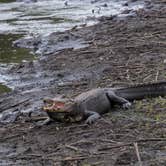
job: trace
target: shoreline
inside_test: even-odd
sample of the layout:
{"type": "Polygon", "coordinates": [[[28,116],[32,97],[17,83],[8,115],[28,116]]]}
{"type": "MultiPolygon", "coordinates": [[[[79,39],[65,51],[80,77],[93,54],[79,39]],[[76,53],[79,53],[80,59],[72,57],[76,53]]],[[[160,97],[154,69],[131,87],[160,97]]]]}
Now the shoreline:
{"type": "MultiPolygon", "coordinates": [[[[76,31],[83,28],[93,27],[93,25],[89,26],[85,25],[87,24],[83,24],[79,26],[75,26],[71,29],[61,32],[54,32],[49,35],[45,37],[41,35],[28,37],[26,36],[16,40],[12,40],[12,38],[16,38],[14,37],[21,35],[19,34],[13,34],[9,33],[7,36],[11,38],[7,40],[13,41],[13,42],[11,49],[10,47],[12,58],[8,60],[9,61],[14,64],[9,64],[11,65],[6,68],[9,72],[1,72],[0,75],[2,78],[3,85],[7,88],[13,89],[13,87],[19,88],[19,86],[23,86],[22,83],[26,86],[23,82],[25,81],[21,80],[19,83],[19,79],[20,75],[15,71],[10,74],[10,66],[18,66],[20,63],[20,67],[25,62],[26,65],[27,61],[31,61],[28,63],[31,63],[35,58],[37,62],[41,58],[45,58],[43,57],[48,56],[51,54],[60,52],[66,49],[77,49],[81,48],[88,47],[89,43],[85,41],[84,42],[83,36],[81,36],[71,32],[72,30],[76,31]],[[27,54],[21,60],[21,56],[19,55],[17,60],[16,54],[22,54],[20,53],[27,54]],[[16,61],[19,64],[15,64],[16,61]],[[15,46],[13,49],[12,48],[14,46],[15,46]],[[29,54],[28,52],[29,49],[29,54]],[[32,56],[34,55],[35,57],[32,56]]],[[[134,9],[139,8],[143,8],[140,6],[145,5],[144,1],[139,2],[135,1],[128,1],[121,6],[125,7],[123,6],[129,7],[130,5],[130,9],[123,10],[122,12],[116,15],[108,16],[102,16],[98,18],[94,16],[94,20],[98,20],[94,25],[99,23],[99,21],[103,21],[108,18],[109,20],[110,18],[114,19],[120,16],[120,14],[123,18],[124,20],[127,15],[132,15],[134,11],[134,9]]],[[[8,55],[5,55],[6,59],[1,59],[8,64],[7,60],[8,55]]],[[[35,74],[40,76],[40,73],[35,74]]],[[[106,3],[103,7],[108,5],[106,3]]],[[[91,3],[96,3],[95,1],[91,3]]]]}

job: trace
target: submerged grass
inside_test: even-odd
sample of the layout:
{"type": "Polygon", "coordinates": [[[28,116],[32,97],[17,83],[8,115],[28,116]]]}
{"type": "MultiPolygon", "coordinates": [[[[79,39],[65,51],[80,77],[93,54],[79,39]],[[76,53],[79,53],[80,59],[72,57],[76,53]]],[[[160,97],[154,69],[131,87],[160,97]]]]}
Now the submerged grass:
{"type": "Polygon", "coordinates": [[[0,0],[0,3],[6,3],[15,2],[15,0],[0,0]]]}
{"type": "Polygon", "coordinates": [[[2,84],[0,84],[0,94],[7,92],[10,92],[12,90],[10,88],[2,84]]]}
{"type": "Polygon", "coordinates": [[[14,41],[22,37],[22,35],[18,34],[0,34],[0,63],[19,63],[23,61],[24,60],[32,60],[34,59],[34,55],[30,54],[28,49],[23,48],[16,48],[12,46],[13,41],[14,41]]]}

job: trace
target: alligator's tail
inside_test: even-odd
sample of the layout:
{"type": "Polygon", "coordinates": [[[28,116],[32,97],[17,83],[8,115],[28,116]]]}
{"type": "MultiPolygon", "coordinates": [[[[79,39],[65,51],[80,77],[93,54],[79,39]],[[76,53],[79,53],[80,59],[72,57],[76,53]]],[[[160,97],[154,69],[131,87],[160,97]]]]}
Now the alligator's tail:
{"type": "Polygon", "coordinates": [[[122,88],[117,89],[115,93],[119,96],[123,97],[128,100],[137,100],[149,97],[155,97],[162,96],[166,96],[166,81],[164,81],[162,82],[151,83],[145,84],[140,84],[128,87],[122,88]]]}

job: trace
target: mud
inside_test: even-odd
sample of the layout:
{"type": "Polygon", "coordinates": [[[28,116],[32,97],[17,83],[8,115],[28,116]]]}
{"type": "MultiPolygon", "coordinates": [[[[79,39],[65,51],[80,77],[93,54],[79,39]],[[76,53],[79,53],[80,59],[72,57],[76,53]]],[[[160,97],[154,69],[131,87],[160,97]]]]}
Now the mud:
{"type": "MultiPolygon", "coordinates": [[[[68,48],[57,51],[51,48],[52,52],[44,54],[35,61],[27,62],[12,66],[8,72],[9,75],[16,75],[15,82],[18,86],[13,91],[0,96],[0,111],[4,113],[0,117],[1,122],[0,126],[0,165],[82,165],[80,166],[90,165],[166,165],[166,131],[165,114],[166,106],[165,98],[149,99],[134,103],[132,108],[128,110],[122,110],[118,108],[107,114],[101,119],[91,126],[85,125],[84,122],[77,124],[65,124],[55,123],[48,126],[38,127],[37,124],[44,120],[47,116],[41,111],[42,101],[44,97],[52,97],[58,94],[64,94],[68,96],[74,96],[86,90],[97,87],[122,86],[128,84],[166,80],[166,35],[166,10],[165,6],[166,2],[162,0],[152,0],[152,3],[146,0],[147,6],[145,9],[141,9],[126,17],[103,17],[99,24],[89,27],[77,28],[64,32],[64,35],[76,36],[88,45],[83,48],[68,48]],[[27,116],[32,111],[32,118],[27,116]],[[6,123],[10,121],[16,121],[12,123],[6,123]]],[[[57,34],[52,34],[53,40],[54,41],[57,34]]]]}

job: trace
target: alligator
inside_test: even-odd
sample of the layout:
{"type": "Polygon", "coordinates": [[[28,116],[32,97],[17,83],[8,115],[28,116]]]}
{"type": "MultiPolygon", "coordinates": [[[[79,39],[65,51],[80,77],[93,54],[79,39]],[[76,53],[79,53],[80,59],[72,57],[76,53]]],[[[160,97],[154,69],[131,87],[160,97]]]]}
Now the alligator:
{"type": "Polygon", "coordinates": [[[131,106],[131,102],[135,100],[140,100],[146,98],[152,97],[165,96],[166,94],[166,82],[164,81],[162,82],[151,83],[145,84],[140,84],[126,87],[118,88],[99,88],[90,90],[86,92],[84,92],[77,96],[73,99],[45,99],[44,101],[45,105],[43,109],[48,115],[48,119],[47,119],[43,122],[43,126],[44,124],[48,124],[53,121],[68,122],[76,122],[84,120],[87,124],[91,124],[101,117],[101,115],[106,113],[112,109],[114,105],[119,105],[123,107],[124,108],[128,108],[131,106]]]}

